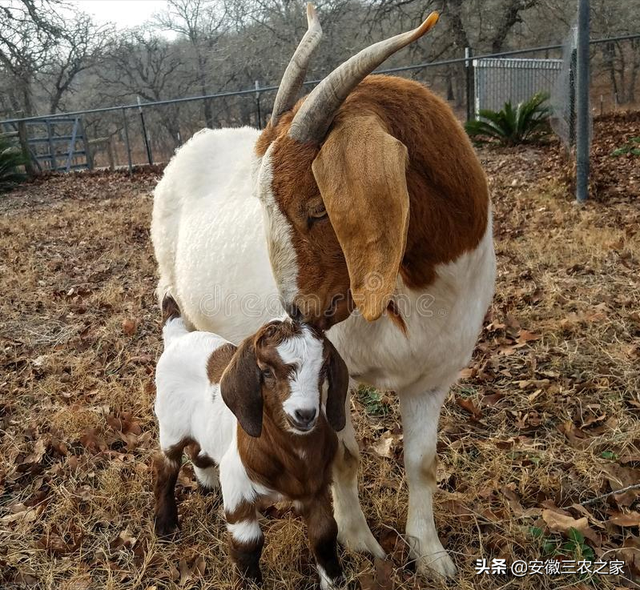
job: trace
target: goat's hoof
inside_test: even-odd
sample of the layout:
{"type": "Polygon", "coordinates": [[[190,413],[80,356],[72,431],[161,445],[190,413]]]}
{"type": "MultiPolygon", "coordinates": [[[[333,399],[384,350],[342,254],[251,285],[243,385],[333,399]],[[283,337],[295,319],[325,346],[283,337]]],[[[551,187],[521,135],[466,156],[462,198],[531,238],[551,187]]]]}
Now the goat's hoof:
{"type": "Polygon", "coordinates": [[[179,531],[179,527],[177,519],[169,518],[158,517],[155,521],[155,528],[156,536],[163,539],[167,539],[172,537],[176,535],[179,531]]]}
{"type": "Polygon", "coordinates": [[[386,559],[386,554],[384,550],[377,541],[366,524],[363,518],[363,523],[355,526],[349,526],[344,529],[339,531],[338,539],[341,544],[351,550],[357,552],[367,552],[377,558],[382,559],[386,559]]]}
{"type": "Polygon", "coordinates": [[[240,574],[236,576],[234,586],[234,590],[250,590],[262,586],[262,576],[260,572],[252,572],[252,574],[240,574]]]}
{"type": "Polygon", "coordinates": [[[341,590],[345,588],[346,578],[341,571],[338,575],[334,572],[330,575],[319,566],[318,568],[319,580],[319,586],[320,590],[341,590]]]}
{"type": "Polygon", "coordinates": [[[433,578],[434,574],[441,577],[448,578],[454,577],[457,573],[457,568],[449,555],[443,549],[441,552],[430,554],[432,555],[424,555],[416,560],[416,567],[419,574],[428,578],[433,578]]]}

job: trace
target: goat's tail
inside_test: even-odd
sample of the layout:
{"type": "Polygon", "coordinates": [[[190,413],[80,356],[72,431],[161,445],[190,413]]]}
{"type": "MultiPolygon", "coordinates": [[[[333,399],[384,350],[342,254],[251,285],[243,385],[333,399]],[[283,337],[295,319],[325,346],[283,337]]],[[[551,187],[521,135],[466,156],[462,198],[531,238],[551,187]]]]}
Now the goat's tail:
{"type": "Polygon", "coordinates": [[[162,303],[162,308],[163,324],[166,325],[169,320],[180,318],[181,316],[180,308],[174,298],[168,293],[164,295],[162,303]]]}
{"type": "Polygon", "coordinates": [[[182,318],[179,306],[173,297],[167,293],[164,297],[162,301],[163,331],[164,346],[168,346],[173,339],[183,336],[188,330],[182,318]]]}

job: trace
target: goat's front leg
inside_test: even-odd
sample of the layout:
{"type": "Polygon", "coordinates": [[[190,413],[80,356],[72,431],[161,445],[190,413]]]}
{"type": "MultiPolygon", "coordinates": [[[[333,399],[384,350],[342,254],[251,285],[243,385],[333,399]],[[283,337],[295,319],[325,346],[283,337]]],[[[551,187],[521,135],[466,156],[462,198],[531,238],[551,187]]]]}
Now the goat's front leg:
{"type": "Polygon", "coordinates": [[[358,494],[358,471],[360,460],[360,453],[350,415],[350,395],[346,398],[346,427],[338,433],[338,448],[333,465],[333,484],[332,488],[334,509],[334,515],[338,525],[338,538],[341,543],[350,549],[356,551],[366,551],[379,558],[385,558],[385,552],[376,540],[370,530],[360,505],[358,494]]]}
{"type": "Polygon", "coordinates": [[[437,458],[436,454],[437,432],[440,411],[447,392],[446,388],[419,393],[407,392],[400,392],[400,406],[403,424],[405,465],[409,490],[409,502],[406,532],[411,550],[412,557],[417,560],[418,571],[428,574],[428,568],[444,576],[453,576],[456,572],[456,567],[439,540],[433,516],[433,494],[436,488],[436,476],[437,458]]]}
{"type": "Polygon", "coordinates": [[[259,563],[264,543],[264,538],[258,520],[258,515],[255,505],[247,502],[242,502],[231,511],[225,509],[225,513],[229,535],[229,545],[231,557],[243,581],[250,581],[260,584],[262,579],[259,563]]]}
{"type": "Polygon", "coordinates": [[[240,576],[239,583],[250,582],[261,583],[262,579],[259,563],[264,543],[264,537],[258,521],[258,515],[255,502],[258,498],[235,449],[224,456],[220,466],[220,477],[229,541],[230,555],[240,576]]]}
{"type": "Polygon", "coordinates": [[[316,562],[320,579],[320,589],[325,590],[337,588],[341,581],[342,571],[337,552],[337,542],[338,528],[333,516],[330,498],[328,491],[302,505],[302,513],[307,525],[310,543],[316,562]]]}

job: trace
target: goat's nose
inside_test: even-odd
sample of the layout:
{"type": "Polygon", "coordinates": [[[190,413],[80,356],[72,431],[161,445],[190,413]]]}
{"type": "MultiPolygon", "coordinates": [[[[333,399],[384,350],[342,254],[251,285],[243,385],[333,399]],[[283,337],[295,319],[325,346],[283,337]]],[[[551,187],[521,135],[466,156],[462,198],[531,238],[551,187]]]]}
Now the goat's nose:
{"type": "Polygon", "coordinates": [[[304,410],[298,409],[295,412],[295,416],[296,420],[299,424],[303,426],[307,426],[312,423],[316,416],[316,408],[312,409],[308,409],[304,410]]]}
{"type": "Polygon", "coordinates": [[[300,323],[303,319],[302,313],[299,308],[295,303],[290,303],[285,305],[285,308],[288,314],[293,320],[300,323]]]}

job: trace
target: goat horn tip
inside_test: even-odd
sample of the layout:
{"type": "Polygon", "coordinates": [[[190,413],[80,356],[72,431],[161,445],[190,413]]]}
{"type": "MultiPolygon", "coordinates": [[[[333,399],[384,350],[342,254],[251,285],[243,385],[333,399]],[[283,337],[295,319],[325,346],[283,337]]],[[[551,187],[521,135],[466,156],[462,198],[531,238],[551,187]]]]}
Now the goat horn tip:
{"type": "Polygon", "coordinates": [[[317,13],[314,5],[310,2],[308,2],[307,5],[307,17],[308,25],[310,28],[312,24],[317,21],[317,13]]]}
{"type": "Polygon", "coordinates": [[[439,12],[435,11],[429,14],[429,15],[419,28],[418,28],[416,32],[417,34],[416,38],[420,37],[427,33],[429,30],[435,26],[439,19],[439,12]]]}

